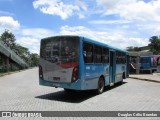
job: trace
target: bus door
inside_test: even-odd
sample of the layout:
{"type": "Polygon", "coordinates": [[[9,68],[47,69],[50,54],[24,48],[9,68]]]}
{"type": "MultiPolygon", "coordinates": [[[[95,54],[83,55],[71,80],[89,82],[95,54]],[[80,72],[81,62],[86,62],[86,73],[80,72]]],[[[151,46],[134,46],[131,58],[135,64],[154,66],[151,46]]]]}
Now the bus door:
{"type": "Polygon", "coordinates": [[[126,76],[129,77],[129,69],[130,71],[129,64],[130,64],[129,61],[130,63],[129,59],[129,55],[125,56],[127,57],[126,60],[126,76]]]}
{"type": "Polygon", "coordinates": [[[110,86],[114,85],[115,80],[116,68],[115,54],[115,52],[114,51],[110,51],[110,86]]]}

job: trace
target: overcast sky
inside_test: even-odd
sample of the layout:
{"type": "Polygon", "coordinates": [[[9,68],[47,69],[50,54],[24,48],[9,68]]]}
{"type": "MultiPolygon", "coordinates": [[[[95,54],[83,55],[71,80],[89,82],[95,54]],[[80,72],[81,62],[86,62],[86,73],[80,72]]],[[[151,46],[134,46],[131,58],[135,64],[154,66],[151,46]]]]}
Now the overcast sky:
{"type": "Polygon", "coordinates": [[[25,47],[29,48],[29,51],[39,53],[39,46],[41,38],[58,35],[79,35],[94,39],[108,44],[112,46],[118,47],[124,49],[129,46],[143,46],[147,45],[150,37],[156,35],[160,35],[160,0],[0,0],[0,34],[4,32],[5,29],[7,29],[14,33],[16,37],[18,43],[25,47]]]}

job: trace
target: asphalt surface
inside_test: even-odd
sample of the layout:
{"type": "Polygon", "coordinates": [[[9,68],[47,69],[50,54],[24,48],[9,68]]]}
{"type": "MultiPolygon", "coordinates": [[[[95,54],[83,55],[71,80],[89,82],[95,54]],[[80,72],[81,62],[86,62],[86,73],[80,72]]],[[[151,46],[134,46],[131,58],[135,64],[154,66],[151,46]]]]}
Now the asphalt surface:
{"type": "MultiPolygon", "coordinates": [[[[160,83],[157,83],[137,80],[129,78],[123,81],[125,82],[121,85],[117,85],[110,88],[106,88],[104,93],[100,95],[96,95],[93,91],[88,91],[78,92],[67,94],[62,88],[58,88],[41,86],[38,83],[38,68],[32,69],[17,73],[0,77],[0,111],[160,111],[160,83]]],[[[154,119],[160,119],[158,118],[137,118],[140,119],[149,119],[147,120],[154,119]]],[[[127,118],[109,118],[112,119],[118,119],[122,120],[127,118]]],[[[64,118],[67,119],[74,119],[72,118],[64,118]]],[[[131,117],[126,119],[132,119],[131,117]]],[[[100,119],[98,118],[92,118],[95,119],[100,119]]],[[[88,117],[84,119],[89,119],[88,117]]],[[[77,118],[80,119],[82,118],[77,118]]]]}

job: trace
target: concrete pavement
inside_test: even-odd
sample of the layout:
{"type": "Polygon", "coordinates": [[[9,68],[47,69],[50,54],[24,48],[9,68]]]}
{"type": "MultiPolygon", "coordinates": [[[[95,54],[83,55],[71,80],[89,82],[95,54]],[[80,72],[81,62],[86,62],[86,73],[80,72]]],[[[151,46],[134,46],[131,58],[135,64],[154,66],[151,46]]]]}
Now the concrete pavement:
{"type": "Polygon", "coordinates": [[[118,85],[110,88],[106,88],[103,94],[99,95],[95,95],[94,91],[88,91],[76,92],[72,94],[66,93],[62,88],[58,88],[50,87],[40,86],[38,82],[38,68],[33,68],[35,69],[31,69],[13,74],[4,76],[0,78],[0,111],[57,111],[159,111],[160,109],[160,105],[159,107],[160,101],[159,97],[160,95],[160,84],[152,82],[140,81],[128,78],[129,79],[125,79],[122,85],[118,85]]]}
{"type": "Polygon", "coordinates": [[[160,73],[154,73],[152,74],[137,74],[129,75],[130,78],[142,80],[154,82],[156,82],[160,83],[160,73]]]}
{"type": "MultiPolygon", "coordinates": [[[[160,98],[159,100],[160,92],[160,84],[158,83],[134,80],[129,78],[125,79],[122,85],[116,85],[110,88],[106,88],[103,94],[97,95],[92,91],[86,91],[71,93],[66,93],[62,88],[58,88],[50,87],[40,86],[38,82],[38,68],[33,68],[35,69],[30,69],[1,77],[0,78],[0,111],[83,111],[140,111],[160,111],[160,98]]],[[[100,119],[123,120],[131,120],[134,118],[120,117],[111,117],[113,118],[107,117],[97,117],[92,117],[85,118],[81,117],[77,120],[87,120],[92,119],[96,120],[100,119]]],[[[136,117],[135,120],[159,120],[158,116],[154,118],[152,117],[136,117]]],[[[64,119],[73,120],[78,118],[72,117],[65,117],[64,119]]],[[[63,119],[62,117],[57,117],[56,120],[63,119]]],[[[53,118],[49,117],[50,120],[55,119],[53,118]]],[[[13,119],[21,119],[20,117],[13,119]]],[[[38,118],[41,120],[46,118],[38,118]]],[[[26,118],[26,120],[31,119],[31,118],[26,118]]]]}

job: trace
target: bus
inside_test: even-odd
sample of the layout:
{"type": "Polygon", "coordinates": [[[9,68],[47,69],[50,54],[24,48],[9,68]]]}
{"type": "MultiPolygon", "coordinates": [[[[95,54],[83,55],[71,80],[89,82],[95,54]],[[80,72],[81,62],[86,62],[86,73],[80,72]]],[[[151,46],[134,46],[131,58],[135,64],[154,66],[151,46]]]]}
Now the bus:
{"type": "Polygon", "coordinates": [[[157,60],[159,56],[160,55],[152,55],[150,56],[141,56],[140,58],[140,62],[141,66],[140,67],[141,71],[150,71],[150,73],[154,73],[152,72],[157,71],[157,60]]]}
{"type": "Polygon", "coordinates": [[[128,67],[128,52],[117,48],[112,47],[108,45],[85,37],[79,36],[71,36],[56,36],[45,38],[41,40],[40,50],[39,73],[39,84],[44,86],[48,86],[64,88],[64,90],[68,91],[73,90],[91,90],[95,89],[98,94],[100,94],[104,91],[104,87],[109,85],[111,86],[117,83],[122,83],[123,81],[128,75],[129,68],[128,67]]]}
{"type": "Polygon", "coordinates": [[[149,56],[141,56],[140,58],[141,68],[145,68],[143,69],[148,68],[153,68],[157,67],[157,60],[159,56],[160,55],[153,55],[149,56]]]}
{"type": "Polygon", "coordinates": [[[157,59],[157,72],[159,72],[160,74],[160,55],[157,59]]]}

